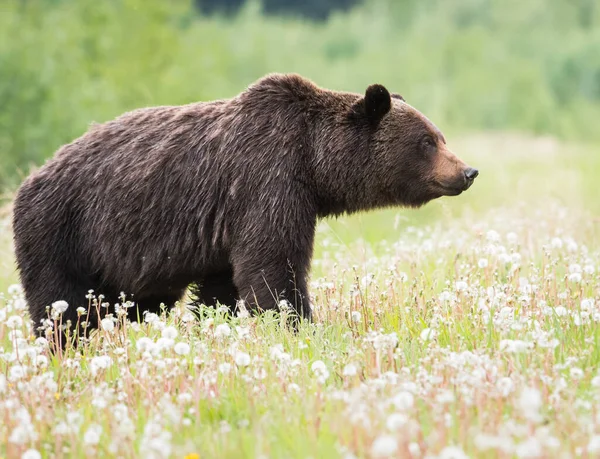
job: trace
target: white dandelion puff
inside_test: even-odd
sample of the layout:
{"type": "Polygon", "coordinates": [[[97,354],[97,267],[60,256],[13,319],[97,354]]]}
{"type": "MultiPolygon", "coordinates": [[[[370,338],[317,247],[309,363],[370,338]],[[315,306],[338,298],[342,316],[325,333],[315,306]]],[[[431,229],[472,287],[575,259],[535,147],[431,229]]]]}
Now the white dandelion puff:
{"type": "Polygon", "coordinates": [[[371,447],[371,455],[376,458],[384,458],[394,456],[398,449],[398,444],[396,438],[390,435],[382,435],[375,439],[371,447]]]}
{"type": "Polygon", "coordinates": [[[177,343],[176,343],[173,349],[176,354],[183,356],[188,355],[190,351],[190,345],[184,342],[179,342],[177,343]]]}
{"type": "Polygon", "coordinates": [[[168,339],[173,340],[178,336],[178,332],[176,328],[172,326],[166,326],[161,332],[161,337],[168,339]]]}
{"type": "Polygon", "coordinates": [[[69,305],[66,301],[61,300],[59,301],[53,302],[51,307],[52,311],[58,314],[62,314],[63,313],[67,310],[69,305]]]}
{"type": "Polygon", "coordinates": [[[237,352],[235,356],[235,362],[238,367],[245,367],[251,364],[251,358],[249,354],[242,352],[237,352]]]}

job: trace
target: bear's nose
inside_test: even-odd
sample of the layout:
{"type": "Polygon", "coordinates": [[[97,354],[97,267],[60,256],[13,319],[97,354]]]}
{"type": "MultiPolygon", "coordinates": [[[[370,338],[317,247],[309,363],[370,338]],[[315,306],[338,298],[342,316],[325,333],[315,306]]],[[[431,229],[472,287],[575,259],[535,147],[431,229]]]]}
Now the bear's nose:
{"type": "Polygon", "coordinates": [[[469,168],[465,170],[465,174],[466,178],[470,181],[472,181],[479,175],[479,171],[477,169],[471,168],[469,168]]]}

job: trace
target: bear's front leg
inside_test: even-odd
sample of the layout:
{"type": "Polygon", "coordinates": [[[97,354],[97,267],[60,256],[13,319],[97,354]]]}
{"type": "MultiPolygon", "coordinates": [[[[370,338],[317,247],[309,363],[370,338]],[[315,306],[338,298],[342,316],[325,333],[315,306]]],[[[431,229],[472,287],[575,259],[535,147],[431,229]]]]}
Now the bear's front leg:
{"type": "Polygon", "coordinates": [[[240,299],[244,300],[250,311],[257,312],[272,309],[279,310],[280,301],[286,300],[295,313],[296,318],[301,317],[310,321],[312,316],[307,284],[307,277],[309,272],[314,231],[304,233],[304,238],[300,237],[286,241],[278,241],[273,236],[268,240],[248,242],[232,252],[233,279],[238,291],[240,299]]]}

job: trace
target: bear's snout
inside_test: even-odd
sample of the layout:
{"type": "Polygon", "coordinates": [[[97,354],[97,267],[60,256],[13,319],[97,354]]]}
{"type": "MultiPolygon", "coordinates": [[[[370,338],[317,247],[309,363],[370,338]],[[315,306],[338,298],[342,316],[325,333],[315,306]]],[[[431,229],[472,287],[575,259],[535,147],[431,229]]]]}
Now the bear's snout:
{"type": "Polygon", "coordinates": [[[464,190],[465,191],[472,185],[475,179],[479,174],[478,170],[474,168],[468,167],[464,172],[465,179],[465,183],[464,190]]]}

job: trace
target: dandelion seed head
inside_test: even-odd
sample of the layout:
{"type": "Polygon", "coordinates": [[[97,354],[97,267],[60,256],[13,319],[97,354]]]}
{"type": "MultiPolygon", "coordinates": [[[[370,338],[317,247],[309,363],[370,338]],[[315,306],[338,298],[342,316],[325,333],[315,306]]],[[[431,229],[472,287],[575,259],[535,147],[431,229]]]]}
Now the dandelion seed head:
{"type": "Polygon", "coordinates": [[[217,325],[215,329],[215,337],[223,339],[229,337],[231,334],[231,329],[228,324],[224,323],[217,325]]]}
{"type": "Polygon", "coordinates": [[[343,376],[351,377],[355,376],[358,372],[358,368],[354,364],[350,363],[345,366],[343,370],[343,376]]]}
{"type": "Polygon", "coordinates": [[[164,328],[163,328],[161,332],[161,337],[166,339],[173,340],[178,336],[178,332],[176,328],[172,326],[168,326],[164,328]]]}
{"type": "Polygon", "coordinates": [[[372,457],[377,458],[385,458],[393,456],[397,452],[398,448],[398,444],[396,438],[390,435],[382,435],[376,438],[371,447],[371,453],[372,457]]]}
{"type": "Polygon", "coordinates": [[[242,352],[238,351],[235,355],[235,362],[238,367],[245,367],[251,364],[251,358],[249,354],[242,352]]]}
{"type": "Polygon", "coordinates": [[[109,318],[104,318],[103,320],[102,318],[101,324],[102,328],[109,333],[111,333],[115,330],[113,329],[115,328],[113,319],[109,318]]]}
{"type": "Polygon", "coordinates": [[[184,342],[179,342],[175,344],[173,348],[174,352],[178,355],[184,356],[189,354],[190,350],[190,345],[184,342]]]}
{"type": "Polygon", "coordinates": [[[69,306],[67,302],[62,300],[54,302],[53,302],[51,306],[52,311],[58,314],[62,314],[63,313],[67,310],[69,306]]]}
{"type": "Polygon", "coordinates": [[[41,459],[42,457],[39,451],[35,449],[28,449],[21,455],[21,459],[41,459]]]}

